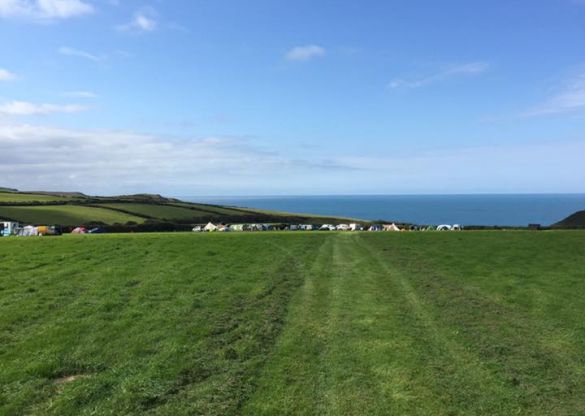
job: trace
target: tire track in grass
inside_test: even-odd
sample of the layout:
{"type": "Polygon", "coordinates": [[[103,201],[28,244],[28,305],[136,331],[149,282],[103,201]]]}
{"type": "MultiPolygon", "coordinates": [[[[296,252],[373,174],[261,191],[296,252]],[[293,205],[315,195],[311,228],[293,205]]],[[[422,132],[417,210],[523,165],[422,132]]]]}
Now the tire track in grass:
{"type": "MultiPolygon", "coordinates": [[[[408,333],[411,337],[414,358],[412,370],[414,374],[413,382],[418,385],[411,385],[413,391],[422,390],[427,392],[427,400],[432,403],[431,412],[428,408],[423,414],[498,414],[507,415],[515,413],[519,410],[515,402],[515,397],[506,389],[505,382],[490,371],[474,353],[457,341],[455,334],[449,328],[442,326],[410,283],[407,275],[382,260],[383,254],[367,241],[367,236],[359,235],[354,238],[357,247],[364,252],[364,256],[376,264],[379,271],[385,278],[385,288],[398,295],[398,299],[403,303],[401,312],[403,320],[402,330],[408,333]]],[[[406,414],[420,414],[421,409],[410,408],[406,414]]]]}
{"type": "MultiPolygon", "coordinates": [[[[441,325],[451,328],[460,343],[473,352],[494,375],[503,381],[517,405],[519,413],[529,415],[585,415],[585,387],[582,382],[585,375],[585,367],[578,336],[568,322],[544,315],[538,310],[522,308],[519,304],[503,302],[501,293],[483,290],[467,281],[477,281],[477,276],[469,276],[467,267],[456,267],[435,261],[435,256],[426,255],[421,258],[413,252],[407,241],[402,240],[397,268],[412,271],[412,283],[422,298],[429,300],[429,308],[439,312],[441,325]]],[[[479,268],[479,276],[495,280],[502,279],[497,271],[504,272],[509,275],[517,264],[517,257],[525,256],[532,247],[528,244],[527,251],[517,250],[513,259],[502,263],[488,273],[483,268],[482,260],[477,258],[477,254],[485,252],[485,247],[480,247],[477,252],[469,252],[467,260],[479,268]]],[[[562,296],[563,279],[558,279],[553,283],[536,279],[533,273],[548,275],[550,271],[540,263],[536,265],[525,259],[527,277],[534,276],[533,290],[541,290],[544,282],[550,296],[562,296]]]]}
{"type": "Polygon", "coordinates": [[[432,415],[455,414],[462,409],[471,411],[486,410],[490,406],[482,403],[483,393],[499,394],[497,381],[490,379],[481,365],[441,332],[405,280],[377,259],[379,255],[353,235],[335,233],[322,248],[302,290],[292,302],[285,329],[274,350],[273,356],[265,367],[257,390],[244,409],[246,414],[261,415],[309,414],[322,415],[432,415]]]}
{"type": "Polygon", "coordinates": [[[326,240],[320,247],[304,283],[291,302],[283,333],[277,342],[268,363],[264,368],[258,382],[258,387],[243,409],[243,413],[251,415],[274,414],[282,415],[289,414],[326,414],[327,409],[321,399],[326,374],[320,366],[319,359],[327,348],[327,336],[324,325],[314,319],[315,316],[325,316],[328,310],[329,294],[324,280],[328,279],[326,268],[332,253],[332,238],[328,235],[326,240]]]}

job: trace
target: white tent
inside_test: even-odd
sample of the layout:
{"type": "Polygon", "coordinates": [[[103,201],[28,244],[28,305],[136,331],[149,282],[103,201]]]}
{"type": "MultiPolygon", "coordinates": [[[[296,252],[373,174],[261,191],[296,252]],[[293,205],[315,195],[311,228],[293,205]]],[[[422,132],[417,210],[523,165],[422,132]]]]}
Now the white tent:
{"type": "Polygon", "coordinates": [[[265,224],[251,224],[250,223],[249,228],[251,231],[266,231],[268,228],[269,227],[265,224]]]}
{"type": "Polygon", "coordinates": [[[399,227],[393,223],[391,224],[385,224],[383,227],[385,232],[386,231],[400,231],[399,227]]]}
{"type": "Polygon", "coordinates": [[[201,232],[203,230],[201,226],[199,225],[195,226],[192,230],[194,232],[201,232]]]}
{"type": "Polygon", "coordinates": [[[341,231],[346,231],[350,230],[350,226],[347,224],[339,224],[336,226],[336,230],[341,231]]]}
{"type": "Polygon", "coordinates": [[[349,229],[352,231],[359,231],[363,230],[363,227],[361,225],[354,223],[350,224],[349,225],[349,229]]]}
{"type": "Polygon", "coordinates": [[[31,225],[23,227],[18,233],[18,236],[37,236],[39,235],[37,227],[31,226],[29,226],[31,225]]]}
{"type": "Polygon", "coordinates": [[[333,225],[329,224],[323,224],[320,228],[320,230],[327,231],[335,231],[336,229],[337,228],[333,225]]]}
{"type": "Polygon", "coordinates": [[[216,231],[218,227],[212,223],[210,221],[203,229],[203,231],[210,232],[216,231]]]}
{"type": "Polygon", "coordinates": [[[450,231],[452,230],[452,226],[451,225],[443,224],[444,225],[440,225],[437,227],[437,231],[450,231]]]}

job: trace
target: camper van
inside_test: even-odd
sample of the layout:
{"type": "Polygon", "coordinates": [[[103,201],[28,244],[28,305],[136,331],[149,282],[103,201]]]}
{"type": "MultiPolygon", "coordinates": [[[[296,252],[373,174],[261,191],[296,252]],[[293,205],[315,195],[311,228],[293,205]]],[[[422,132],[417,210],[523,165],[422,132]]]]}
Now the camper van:
{"type": "Polygon", "coordinates": [[[16,234],[19,227],[19,224],[15,222],[5,221],[0,221],[0,236],[6,237],[9,236],[14,235],[16,234]]]}

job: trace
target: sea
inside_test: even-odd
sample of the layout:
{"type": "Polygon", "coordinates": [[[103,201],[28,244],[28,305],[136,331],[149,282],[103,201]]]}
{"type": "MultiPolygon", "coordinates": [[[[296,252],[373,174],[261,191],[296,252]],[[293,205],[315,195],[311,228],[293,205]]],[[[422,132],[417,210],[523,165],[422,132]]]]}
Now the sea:
{"type": "Polygon", "coordinates": [[[450,224],[489,226],[525,226],[532,224],[551,225],[580,210],[585,210],[585,194],[474,194],[472,195],[370,195],[316,196],[235,196],[179,197],[187,201],[299,213],[334,216],[371,220],[379,220],[433,225],[450,224]]]}

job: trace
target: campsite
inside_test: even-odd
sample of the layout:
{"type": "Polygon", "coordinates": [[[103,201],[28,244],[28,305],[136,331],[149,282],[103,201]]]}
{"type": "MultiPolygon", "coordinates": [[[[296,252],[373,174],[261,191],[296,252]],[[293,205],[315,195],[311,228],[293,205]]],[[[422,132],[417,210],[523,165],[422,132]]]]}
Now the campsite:
{"type": "Polygon", "coordinates": [[[0,0],[0,416],[585,416],[585,47],[585,0],[485,1],[143,0],[0,0]]]}
{"type": "Polygon", "coordinates": [[[576,415],[585,412],[583,375],[585,371],[585,337],[582,318],[585,314],[583,266],[585,235],[582,231],[477,231],[457,233],[370,233],[321,232],[113,234],[79,237],[0,239],[0,362],[0,414],[78,415],[85,414],[230,415],[339,414],[403,414],[576,415]]]}

